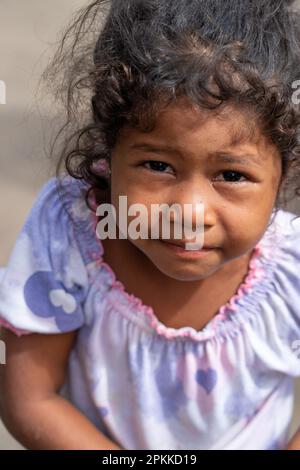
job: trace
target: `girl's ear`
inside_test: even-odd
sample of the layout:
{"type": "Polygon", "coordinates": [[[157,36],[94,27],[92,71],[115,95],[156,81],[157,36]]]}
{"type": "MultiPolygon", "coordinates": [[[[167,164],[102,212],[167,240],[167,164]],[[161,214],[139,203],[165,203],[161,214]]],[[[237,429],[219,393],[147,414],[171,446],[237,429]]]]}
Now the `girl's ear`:
{"type": "Polygon", "coordinates": [[[107,177],[109,177],[111,174],[109,163],[105,158],[102,158],[93,163],[92,168],[93,172],[100,176],[107,177]]]}

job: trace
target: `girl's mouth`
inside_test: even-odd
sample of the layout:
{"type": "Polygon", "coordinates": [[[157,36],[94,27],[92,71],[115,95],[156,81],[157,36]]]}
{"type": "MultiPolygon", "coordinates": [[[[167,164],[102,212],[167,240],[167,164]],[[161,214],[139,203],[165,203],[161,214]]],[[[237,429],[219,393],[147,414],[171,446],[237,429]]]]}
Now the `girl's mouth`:
{"type": "Polygon", "coordinates": [[[196,250],[186,249],[184,245],[182,245],[176,244],[166,240],[159,240],[160,243],[166,248],[170,250],[177,255],[183,257],[193,258],[196,257],[202,257],[207,255],[218,248],[215,247],[203,247],[202,249],[196,250]]]}

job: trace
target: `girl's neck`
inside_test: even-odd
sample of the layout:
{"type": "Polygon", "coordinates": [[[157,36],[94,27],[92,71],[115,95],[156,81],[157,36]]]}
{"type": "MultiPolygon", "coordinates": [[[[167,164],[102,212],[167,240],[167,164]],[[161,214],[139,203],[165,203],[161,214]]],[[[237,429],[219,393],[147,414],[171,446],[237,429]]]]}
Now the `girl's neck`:
{"type": "Polygon", "coordinates": [[[116,240],[103,240],[104,254],[104,261],[108,263],[115,273],[117,279],[122,282],[127,292],[141,299],[144,304],[152,307],[158,319],[166,325],[175,328],[183,326],[192,326],[200,330],[236,292],[247,273],[250,259],[252,252],[225,264],[219,270],[209,277],[203,280],[186,282],[173,279],[158,270],[152,262],[137,248],[129,240],[116,240]]]}

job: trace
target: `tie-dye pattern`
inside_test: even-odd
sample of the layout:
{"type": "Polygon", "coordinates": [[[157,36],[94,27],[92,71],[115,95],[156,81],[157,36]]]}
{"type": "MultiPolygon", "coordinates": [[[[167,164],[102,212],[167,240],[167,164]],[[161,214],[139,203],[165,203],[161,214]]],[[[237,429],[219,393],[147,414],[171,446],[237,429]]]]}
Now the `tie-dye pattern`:
{"type": "Polygon", "coordinates": [[[78,330],[77,339],[70,356],[67,375],[61,393],[73,403],[105,434],[126,449],[280,449],[286,446],[293,401],[293,378],[300,375],[300,353],[294,347],[300,339],[300,223],[291,212],[280,211],[253,252],[248,274],[236,293],[200,332],[189,326],[177,329],[168,327],[159,321],[151,307],[127,292],[110,267],[103,259],[103,246],[96,236],[94,215],[82,201],[86,184],[66,176],[63,181],[63,192],[58,191],[56,178],[51,178],[41,190],[17,239],[7,266],[0,273],[0,308],[2,324],[20,335],[32,332],[50,334],[78,330]]]}

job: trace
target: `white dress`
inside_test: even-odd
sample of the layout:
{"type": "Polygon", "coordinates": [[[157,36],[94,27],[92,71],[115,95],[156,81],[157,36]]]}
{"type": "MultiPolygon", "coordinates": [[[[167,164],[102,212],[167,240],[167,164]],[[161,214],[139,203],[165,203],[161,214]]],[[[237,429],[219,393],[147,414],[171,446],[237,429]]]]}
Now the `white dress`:
{"type": "Polygon", "coordinates": [[[19,235],[0,284],[0,312],[2,324],[20,335],[32,332],[44,334],[61,333],[78,330],[77,339],[70,356],[67,376],[61,392],[106,435],[125,449],[167,450],[194,449],[280,449],[286,447],[293,404],[293,379],[300,375],[300,220],[294,214],[280,210],[256,247],[249,265],[249,271],[238,291],[200,332],[190,327],[175,329],[167,327],[158,320],[152,308],[133,295],[128,294],[107,263],[103,261],[103,246],[95,233],[96,221],[94,213],[83,202],[87,184],[67,176],[62,181],[63,191],[58,192],[57,180],[54,176],[42,188],[19,235]]]}

